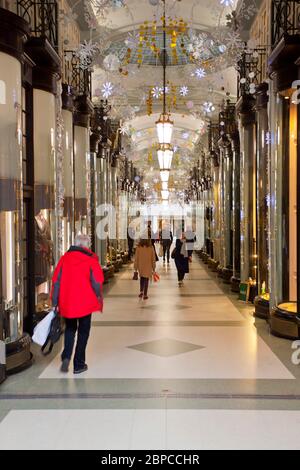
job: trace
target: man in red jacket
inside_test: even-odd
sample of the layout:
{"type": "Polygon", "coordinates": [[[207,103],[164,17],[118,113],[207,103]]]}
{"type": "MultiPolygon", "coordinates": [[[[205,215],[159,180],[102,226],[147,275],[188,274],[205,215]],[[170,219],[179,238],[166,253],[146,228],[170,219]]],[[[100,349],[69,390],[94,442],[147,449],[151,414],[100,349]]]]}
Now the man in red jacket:
{"type": "Polygon", "coordinates": [[[77,235],[75,239],[75,245],[71,247],[67,253],[61,258],[55,270],[52,282],[52,302],[53,306],[58,307],[59,314],[65,319],[66,325],[64,350],[61,357],[62,361],[61,372],[68,372],[74,346],[76,331],[77,333],[77,342],[74,359],[74,374],[79,374],[86,371],[89,368],[85,362],[85,354],[91,326],[92,313],[98,312],[103,310],[103,304],[102,287],[104,280],[104,276],[97,255],[89,250],[89,237],[85,235],[77,235]]]}

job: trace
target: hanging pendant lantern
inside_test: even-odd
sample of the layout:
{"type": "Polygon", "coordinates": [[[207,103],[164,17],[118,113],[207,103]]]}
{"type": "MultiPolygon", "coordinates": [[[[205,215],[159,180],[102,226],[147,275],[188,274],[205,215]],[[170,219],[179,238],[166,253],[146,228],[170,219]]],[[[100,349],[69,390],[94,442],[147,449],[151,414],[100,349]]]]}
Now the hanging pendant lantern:
{"type": "Polygon", "coordinates": [[[170,174],[170,170],[161,170],[160,173],[161,180],[164,184],[164,182],[168,182],[169,180],[170,174]]]}
{"type": "Polygon", "coordinates": [[[159,148],[157,154],[158,152],[158,158],[160,169],[161,170],[170,170],[171,168],[173,156],[174,152],[173,153],[173,148],[168,144],[161,144],[159,148]]]}
{"type": "Polygon", "coordinates": [[[171,144],[174,122],[170,120],[170,116],[171,115],[162,113],[159,119],[156,123],[157,132],[158,140],[160,144],[171,144]]]}

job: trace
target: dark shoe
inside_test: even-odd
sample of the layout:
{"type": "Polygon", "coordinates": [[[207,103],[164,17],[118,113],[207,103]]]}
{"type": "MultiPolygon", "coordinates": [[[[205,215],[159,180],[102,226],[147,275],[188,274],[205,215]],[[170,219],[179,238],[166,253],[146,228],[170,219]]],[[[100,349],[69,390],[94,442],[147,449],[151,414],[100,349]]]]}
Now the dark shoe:
{"type": "Polygon", "coordinates": [[[74,374],[78,375],[79,374],[86,372],[88,369],[88,367],[86,363],[82,368],[76,369],[74,369],[74,374]]]}
{"type": "Polygon", "coordinates": [[[69,372],[69,368],[70,360],[68,359],[64,359],[62,362],[61,369],[60,369],[62,373],[67,373],[69,372]]]}
{"type": "Polygon", "coordinates": [[[143,298],[144,300],[148,300],[150,298],[148,296],[144,296],[143,298]]]}

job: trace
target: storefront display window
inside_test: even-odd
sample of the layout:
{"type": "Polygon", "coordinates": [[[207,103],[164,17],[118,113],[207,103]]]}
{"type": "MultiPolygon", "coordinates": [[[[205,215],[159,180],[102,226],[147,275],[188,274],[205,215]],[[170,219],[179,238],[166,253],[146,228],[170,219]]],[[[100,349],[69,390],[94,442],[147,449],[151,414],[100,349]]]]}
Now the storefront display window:
{"type": "Polygon", "coordinates": [[[89,136],[88,129],[84,127],[75,126],[74,131],[74,150],[75,172],[75,233],[79,233],[88,234],[89,230],[88,211],[88,204],[89,182],[88,178],[89,172],[88,173],[89,161],[89,136]]]}
{"type": "Polygon", "coordinates": [[[1,340],[8,342],[16,341],[22,333],[23,327],[23,321],[22,262],[21,258],[22,242],[22,213],[23,209],[22,194],[22,133],[21,118],[22,114],[21,95],[21,66],[18,60],[1,52],[0,55],[1,80],[0,89],[0,311],[2,318],[3,329],[1,340]]]}
{"type": "Polygon", "coordinates": [[[292,102],[292,89],[276,94],[275,109],[273,124],[274,145],[271,164],[271,227],[275,227],[271,234],[271,251],[270,255],[271,273],[271,297],[272,306],[280,306],[287,302],[296,302],[297,298],[297,215],[296,207],[297,189],[297,105],[292,102]]]}
{"type": "Polygon", "coordinates": [[[64,205],[62,226],[63,236],[63,252],[66,252],[72,243],[74,234],[74,197],[73,174],[73,116],[71,111],[63,110],[62,112],[64,124],[63,139],[63,173],[64,195],[64,205]]]}
{"type": "Polygon", "coordinates": [[[35,285],[36,307],[36,320],[40,319],[48,312],[51,307],[50,293],[52,276],[54,267],[56,261],[55,244],[56,225],[55,208],[55,153],[55,98],[52,94],[39,90],[34,90],[34,151],[35,174],[34,201],[35,215],[34,219],[35,227],[35,285]],[[41,113],[40,109],[48,109],[48,113],[41,113]]]}

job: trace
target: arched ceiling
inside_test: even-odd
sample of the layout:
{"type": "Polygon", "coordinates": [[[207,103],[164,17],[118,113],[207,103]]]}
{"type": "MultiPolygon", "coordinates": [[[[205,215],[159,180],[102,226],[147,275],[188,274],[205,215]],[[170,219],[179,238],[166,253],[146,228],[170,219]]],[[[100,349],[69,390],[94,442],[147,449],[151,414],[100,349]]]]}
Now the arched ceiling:
{"type": "MultiPolygon", "coordinates": [[[[151,20],[155,14],[158,18],[162,16],[162,2],[158,1],[158,6],[152,6],[148,0],[127,0],[125,8],[111,8],[107,9],[106,14],[99,13],[91,1],[93,8],[100,25],[105,26],[115,32],[127,32],[137,28],[142,23],[146,20],[151,20]]],[[[167,15],[181,17],[190,23],[194,28],[204,30],[216,26],[221,19],[220,12],[220,0],[166,0],[167,15]]],[[[234,0],[233,7],[238,2],[234,0]]]]}
{"type": "MultiPolygon", "coordinates": [[[[144,180],[151,189],[151,182],[158,180],[159,176],[156,154],[152,161],[149,155],[157,142],[155,124],[162,110],[162,99],[153,99],[151,115],[149,117],[146,100],[151,89],[162,84],[163,69],[159,61],[153,66],[149,56],[139,68],[135,63],[136,59],[132,58],[127,68],[128,74],[119,73],[119,69],[109,72],[103,63],[103,59],[109,54],[119,54],[123,44],[126,52],[126,39],[129,33],[138,33],[141,24],[146,21],[150,22],[156,19],[160,24],[162,13],[162,1],[158,1],[159,7],[151,5],[149,0],[125,0],[126,6],[120,7],[122,0],[115,0],[117,7],[99,10],[95,6],[96,0],[90,0],[98,22],[98,27],[95,38],[105,36],[107,46],[94,67],[93,82],[93,94],[96,101],[101,98],[102,85],[108,82],[114,86],[114,92],[109,98],[113,113],[122,112],[123,121],[130,130],[130,135],[127,139],[129,155],[144,175],[144,180]]],[[[217,114],[224,100],[230,97],[234,100],[236,93],[236,73],[234,68],[223,61],[221,53],[216,53],[217,66],[213,67],[208,66],[206,76],[200,80],[192,75],[196,66],[181,57],[178,65],[167,66],[167,81],[179,91],[182,86],[188,87],[188,96],[178,98],[176,104],[171,110],[174,123],[173,145],[177,148],[177,159],[172,171],[172,182],[180,193],[184,188],[191,168],[199,157],[196,144],[205,145],[207,140],[205,132],[205,124],[210,117],[217,114]],[[203,113],[203,104],[208,101],[213,103],[215,110],[212,114],[203,113]]],[[[220,6],[221,0],[166,0],[167,16],[173,18],[182,18],[197,34],[222,31],[226,22],[226,8],[220,6]]],[[[238,1],[234,0],[232,9],[238,1]]],[[[211,57],[212,64],[215,59],[211,57]]]]}

